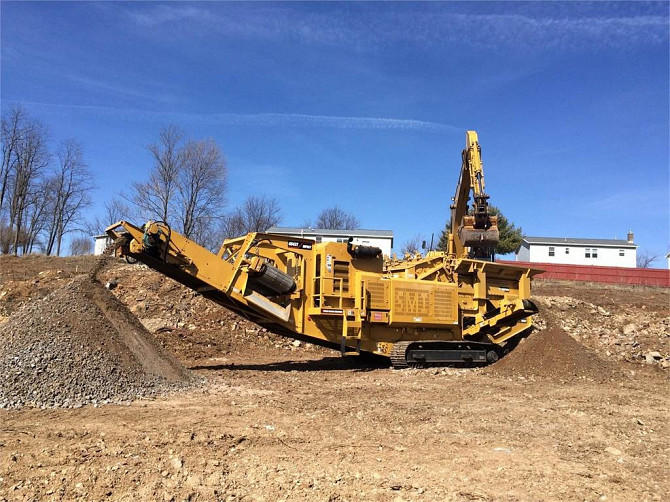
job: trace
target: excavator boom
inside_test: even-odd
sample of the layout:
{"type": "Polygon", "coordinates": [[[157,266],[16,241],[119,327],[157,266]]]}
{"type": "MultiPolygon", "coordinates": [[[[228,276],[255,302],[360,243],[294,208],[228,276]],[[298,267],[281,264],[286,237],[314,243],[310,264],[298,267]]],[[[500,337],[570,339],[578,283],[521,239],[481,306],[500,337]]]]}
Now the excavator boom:
{"type": "Polygon", "coordinates": [[[466,146],[462,153],[462,163],[459,180],[451,209],[451,230],[452,234],[450,254],[459,257],[464,257],[468,255],[466,248],[470,248],[471,254],[475,257],[485,257],[493,255],[493,249],[499,241],[499,233],[497,223],[497,217],[489,214],[488,196],[485,192],[483,165],[481,158],[481,149],[476,131],[466,131],[466,146]],[[468,203],[471,191],[474,201],[469,212],[468,203]]]}

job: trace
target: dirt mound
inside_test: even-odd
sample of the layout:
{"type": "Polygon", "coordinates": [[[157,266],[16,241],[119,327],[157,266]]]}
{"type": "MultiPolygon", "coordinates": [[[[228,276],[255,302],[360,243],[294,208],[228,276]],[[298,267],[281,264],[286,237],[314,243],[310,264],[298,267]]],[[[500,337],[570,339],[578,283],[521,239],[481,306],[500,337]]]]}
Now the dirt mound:
{"type": "Polygon", "coordinates": [[[66,285],[74,278],[88,271],[98,259],[92,256],[74,257],[46,257],[41,255],[15,256],[1,255],[0,260],[0,323],[26,303],[37,300],[66,285]]]}
{"type": "MultiPolygon", "coordinates": [[[[639,307],[639,300],[632,290],[628,291],[628,301],[622,294],[616,297],[600,298],[598,290],[583,290],[575,289],[575,295],[534,295],[534,300],[541,310],[535,321],[543,322],[545,315],[554,315],[555,325],[566,331],[578,342],[593,349],[604,359],[639,363],[661,369],[670,369],[670,320],[668,308],[647,308],[643,305],[639,307]],[[590,302],[588,298],[597,299],[598,303],[590,302]]],[[[650,305],[657,300],[655,292],[645,294],[643,298],[650,300],[650,305]]],[[[561,292],[570,293],[566,289],[561,292]]]]}
{"type": "Polygon", "coordinates": [[[0,408],[17,408],[25,405],[75,407],[91,403],[127,401],[137,397],[154,395],[165,390],[187,386],[192,382],[187,370],[160,346],[152,336],[130,312],[101,284],[86,277],[80,277],[42,299],[27,304],[11,316],[8,322],[0,326],[0,408]]]}
{"type": "Polygon", "coordinates": [[[621,372],[613,363],[601,359],[596,352],[581,344],[559,327],[553,318],[547,318],[546,328],[532,334],[518,345],[512,352],[495,364],[485,370],[490,373],[514,375],[529,378],[547,378],[559,381],[569,381],[577,379],[585,379],[598,382],[611,380],[622,376],[621,372]]]}

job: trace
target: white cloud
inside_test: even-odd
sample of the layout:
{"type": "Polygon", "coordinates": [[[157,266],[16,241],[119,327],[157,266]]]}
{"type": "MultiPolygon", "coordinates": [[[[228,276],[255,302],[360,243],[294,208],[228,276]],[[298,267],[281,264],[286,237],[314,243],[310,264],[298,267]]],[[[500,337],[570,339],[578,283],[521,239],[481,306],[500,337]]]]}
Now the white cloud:
{"type": "Polygon", "coordinates": [[[462,128],[434,122],[410,119],[344,116],[334,116],[299,114],[273,113],[263,113],[261,114],[214,114],[200,117],[211,123],[216,123],[232,125],[281,126],[308,127],[318,127],[348,129],[391,129],[414,130],[451,130],[462,132],[462,128]]]}
{"type": "Polygon", "coordinates": [[[147,27],[151,27],[175,21],[192,20],[204,21],[210,18],[210,14],[208,10],[190,5],[158,5],[147,8],[143,5],[138,8],[129,8],[125,10],[128,17],[137,24],[147,27]]]}
{"type": "Polygon", "coordinates": [[[547,5],[537,4],[527,7],[512,3],[494,13],[465,13],[452,12],[450,7],[426,9],[404,9],[391,6],[375,9],[366,8],[319,10],[259,4],[247,8],[223,9],[220,3],[211,8],[188,6],[140,6],[126,11],[132,21],[146,27],[155,27],[176,21],[181,22],[182,29],[193,21],[192,29],[207,29],[226,37],[237,37],[260,40],[289,40],[304,44],[320,46],[347,47],[359,50],[371,50],[398,43],[412,44],[425,48],[461,45],[478,47],[505,46],[528,50],[544,50],[548,48],[590,50],[606,47],[629,47],[642,44],[668,43],[668,15],[659,11],[630,8],[625,10],[607,3],[581,9],[551,2],[547,5]]]}
{"type": "Polygon", "coordinates": [[[282,201],[286,201],[299,196],[299,191],[293,182],[294,174],[290,168],[283,166],[258,164],[245,159],[238,159],[230,164],[229,170],[232,205],[241,204],[248,194],[271,194],[282,201]]]}
{"type": "Polygon", "coordinates": [[[158,87],[166,88],[165,85],[152,82],[145,83],[142,87],[153,87],[153,89],[148,89],[144,90],[140,88],[141,84],[135,80],[134,85],[128,85],[81,76],[69,73],[65,76],[78,86],[94,92],[103,92],[108,96],[112,94],[124,97],[140,98],[144,100],[167,102],[173,103],[178,99],[171,93],[166,93],[164,89],[159,90],[158,87]]]}
{"type": "Polygon", "coordinates": [[[667,184],[668,177],[666,173],[658,172],[658,178],[659,184],[651,187],[626,188],[617,192],[611,191],[605,195],[597,196],[590,200],[585,202],[583,206],[587,212],[603,216],[619,213],[633,214],[651,220],[661,220],[668,221],[668,213],[661,211],[649,211],[650,204],[656,207],[668,207],[670,196],[667,184]]]}
{"type": "MultiPolygon", "coordinates": [[[[566,18],[536,18],[523,15],[480,15],[469,19],[473,24],[479,26],[482,32],[493,33],[495,39],[505,44],[519,44],[526,47],[538,44],[543,48],[552,47],[589,49],[604,46],[632,45],[649,42],[659,43],[668,38],[668,18],[661,16],[602,17],[566,18]]],[[[476,42],[483,42],[485,37],[475,37],[476,42]]],[[[467,21],[461,15],[459,22],[467,21]]]]}
{"type": "Polygon", "coordinates": [[[339,116],[315,115],[291,113],[271,113],[249,114],[215,113],[207,114],[172,112],[159,112],[139,109],[84,105],[62,104],[5,100],[14,103],[38,107],[59,108],[89,112],[121,115],[127,119],[171,121],[182,122],[194,122],[199,124],[274,127],[314,127],[348,129],[407,130],[431,131],[438,132],[442,131],[462,133],[463,127],[428,121],[412,119],[373,117],[339,116]]]}

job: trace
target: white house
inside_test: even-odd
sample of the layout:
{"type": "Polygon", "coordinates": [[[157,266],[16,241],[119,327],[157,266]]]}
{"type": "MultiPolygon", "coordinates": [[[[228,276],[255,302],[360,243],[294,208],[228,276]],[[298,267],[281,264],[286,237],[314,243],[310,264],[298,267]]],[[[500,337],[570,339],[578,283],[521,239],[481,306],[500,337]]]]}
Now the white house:
{"type": "Polygon", "coordinates": [[[516,253],[516,261],[543,263],[550,263],[580,265],[592,265],[636,268],[636,251],[638,246],[633,241],[633,235],[631,231],[628,235],[628,240],[612,239],[557,238],[553,237],[524,237],[520,246],[516,253]]]}
{"type": "Polygon", "coordinates": [[[94,255],[101,255],[107,246],[112,243],[112,238],[105,234],[101,235],[94,236],[95,242],[94,251],[94,255]]]}
{"type": "Polygon", "coordinates": [[[364,229],[346,230],[337,230],[287,227],[271,227],[265,232],[268,233],[300,237],[313,240],[317,242],[341,242],[346,243],[351,236],[354,244],[378,247],[381,249],[384,255],[390,256],[393,245],[393,231],[389,230],[368,230],[364,229]]]}

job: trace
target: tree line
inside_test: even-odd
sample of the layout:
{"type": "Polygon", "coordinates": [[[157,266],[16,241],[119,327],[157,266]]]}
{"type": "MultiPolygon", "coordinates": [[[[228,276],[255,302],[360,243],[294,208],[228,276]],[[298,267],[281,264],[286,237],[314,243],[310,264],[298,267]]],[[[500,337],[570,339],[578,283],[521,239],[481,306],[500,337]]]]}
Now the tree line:
{"type": "MultiPolygon", "coordinates": [[[[132,183],[122,194],[104,203],[103,215],[92,219],[84,218],[85,210],[92,206],[92,194],[95,187],[93,174],[84,159],[83,147],[76,139],[67,139],[55,146],[51,145],[49,128],[41,121],[29,115],[22,106],[13,106],[3,114],[1,127],[2,155],[0,170],[0,253],[17,255],[38,252],[48,255],[61,255],[68,235],[71,254],[87,254],[93,251],[92,236],[101,234],[108,225],[121,219],[166,221],[187,237],[215,251],[224,239],[266,230],[281,223],[283,216],[279,199],[265,194],[250,195],[238,206],[226,212],[228,183],[226,159],[218,144],[211,138],[198,139],[188,138],[175,124],[160,128],[156,140],[145,147],[153,162],[146,180],[132,183]]],[[[359,228],[360,222],[356,216],[335,205],[324,209],[314,217],[314,228],[348,230],[359,228]]],[[[500,240],[494,252],[501,255],[515,252],[524,234],[494,206],[490,206],[491,214],[498,216],[500,240]]],[[[418,234],[406,240],[401,249],[401,255],[422,253],[425,238],[418,234]]],[[[637,256],[637,267],[648,268],[659,255],[641,249],[637,256]]],[[[433,249],[446,251],[450,229],[448,220],[433,249]]],[[[312,220],[302,222],[302,227],[312,227],[312,220]]]]}
{"type": "Polygon", "coordinates": [[[38,251],[49,255],[61,253],[65,235],[80,229],[82,211],[92,204],[91,193],[94,187],[92,174],[84,161],[82,147],[75,139],[65,140],[52,150],[49,144],[50,135],[48,127],[40,121],[32,117],[20,106],[13,106],[2,117],[1,131],[2,143],[2,163],[0,167],[0,251],[4,254],[26,254],[38,251]]]}
{"type": "MultiPolygon", "coordinates": [[[[132,183],[123,193],[105,202],[102,216],[87,219],[84,212],[93,205],[94,177],[84,158],[83,148],[76,139],[68,139],[52,148],[50,129],[20,106],[12,106],[2,117],[2,163],[0,169],[0,253],[17,255],[38,252],[48,255],[62,255],[66,239],[70,234],[70,254],[92,253],[92,236],[101,234],[109,224],[122,219],[165,221],[174,226],[175,230],[211,249],[217,249],[223,239],[266,230],[282,221],[282,210],[277,198],[266,195],[251,195],[239,206],[226,211],[228,185],[226,159],[218,144],[212,138],[198,139],[188,138],[181,129],[172,124],[160,129],[156,140],[146,147],[152,159],[152,166],[146,180],[132,183]]],[[[316,228],[333,229],[353,229],[359,227],[359,219],[335,205],[323,210],[315,217],[316,228]]]]}
{"type": "MultiPolygon", "coordinates": [[[[138,221],[155,220],[168,222],[178,232],[212,250],[216,250],[224,239],[267,230],[282,223],[283,215],[279,199],[265,194],[251,194],[238,206],[226,211],[228,184],[226,159],[219,145],[211,138],[197,139],[189,138],[175,124],[160,128],[156,140],[145,147],[153,162],[146,180],[133,183],[121,194],[104,203],[103,215],[92,219],[84,218],[85,210],[92,206],[92,193],[95,188],[94,177],[84,159],[83,148],[76,139],[68,139],[55,146],[51,145],[49,128],[41,121],[31,116],[20,106],[12,106],[2,117],[2,162],[0,168],[0,253],[17,255],[39,252],[49,255],[61,255],[68,235],[71,254],[91,254],[93,245],[91,236],[101,234],[109,224],[122,219],[138,221]]],[[[336,205],[325,209],[317,214],[313,223],[314,228],[349,230],[359,228],[360,222],[357,217],[336,205]]],[[[490,206],[491,214],[498,216],[500,240],[496,248],[496,254],[509,254],[517,249],[523,237],[522,231],[506,218],[496,206],[490,206]]],[[[401,249],[401,255],[421,253],[426,239],[417,234],[406,240],[401,249]]],[[[432,248],[446,251],[450,228],[448,221],[432,248]]],[[[657,256],[642,250],[638,255],[638,267],[648,268],[657,256]]],[[[302,222],[302,227],[312,227],[312,220],[302,222]]]]}
{"type": "MultiPolygon", "coordinates": [[[[160,128],[156,140],[145,147],[153,162],[146,180],[132,183],[122,194],[104,203],[102,217],[84,218],[85,210],[93,205],[94,176],[85,161],[82,145],[75,139],[66,139],[53,147],[49,129],[43,122],[29,115],[22,106],[12,106],[2,117],[2,163],[0,167],[0,253],[17,255],[38,252],[48,255],[61,255],[68,235],[71,254],[87,254],[93,251],[92,236],[101,234],[109,224],[125,218],[136,221],[157,220],[169,222],[180,233],[212,250],[216,250],[224,239],[266,230],[281,223],[283,218],[280,200],[266,194],[249,195],[239,206],[227,211],[228,172],[225,157],[218,144],[211,138],[198,139],[188,138],[175,124],[160,128]]],[[[359,229],[360,221],[356,216],[335,205],[324,209],[317,214],[313,223],[314,228],[337,230],[359,229]]],[[[501,255],[514,252],[519,246],[523,237],[522,230],[507,219],[497,207],[490,206],[491,214],[498,216],[500,240],[494,251],[501,255]]],[[[401,248],[401,255],[422,253],[426,239],[418,234],[406,240],[401,248]]],[[[640,250],[637,255],[637,268],[649,268],[659,255],[646,250],[640,250]]],[[[432,249],[446,251],[450,228],[448,220],[432,249]]],[[[301,227],[312,227],[312,221],[303,221],[301,227]]]]}

